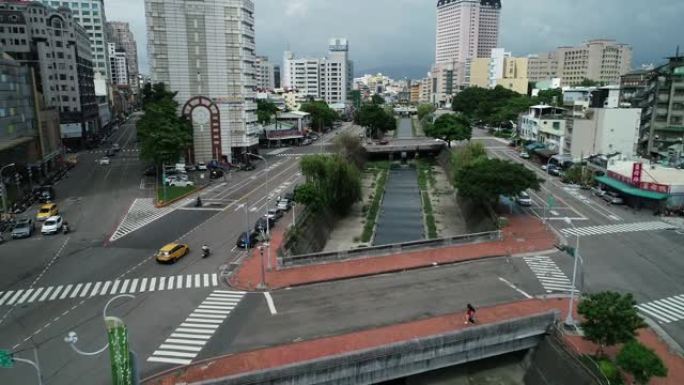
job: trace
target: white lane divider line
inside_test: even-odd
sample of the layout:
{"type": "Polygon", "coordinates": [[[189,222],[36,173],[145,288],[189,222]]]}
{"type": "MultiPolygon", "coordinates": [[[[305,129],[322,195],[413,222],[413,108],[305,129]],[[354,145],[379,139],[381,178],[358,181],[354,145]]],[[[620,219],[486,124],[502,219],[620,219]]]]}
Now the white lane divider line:
{"type": "Polygon", "coordinates": [[[277,311],[272,297],[270,293],[271,292],[265,292],[262,294],[264,294],[269,310],[272,316],[277,314],[277,311]]]}
{"type": "Polygon", "coordinates": [[[501,277],[498,277],[499,280],[507,285],[516,291],[521,294],[526,298],[529,299],[533,298],[531,295],[524,291],[519,288],[515,285],[509,281],[501,277]]]}

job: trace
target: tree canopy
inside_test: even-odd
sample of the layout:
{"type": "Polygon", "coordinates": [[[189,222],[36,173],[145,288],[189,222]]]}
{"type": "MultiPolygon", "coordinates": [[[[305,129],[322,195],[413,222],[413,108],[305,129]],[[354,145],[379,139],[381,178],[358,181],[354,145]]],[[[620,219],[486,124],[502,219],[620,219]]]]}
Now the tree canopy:
{"type": "Polygon", "coordinates": [[[355,119],[356,123],[367,128],[368,136],[375,138],[379,138],[384,132],[396,129],[397,122],[392,113],[387,111],[377,104],[363,104],[357,113],[355,119]]]}
{"type": "Polygon", "coordinates": [[[338,155],[329,156],[323,155],[309,155],[302,158],[300,165],[302,172],[306,179],[305,183],[295,191],[295,200],[305,204],[316,211],[329,210],[339,215],[347,214],[352,205],[361,199],[361,174],[355,165],[338,155]]]}
{"type": "Polygon", "coordinates": [[[436,109],[434,105],[427,103],[423,104],[421,104],[417,106],[417,111],[418,119],[421,120],[426,116],[434,112],[436,109]]]}
{"type": "Polygon", "coordinates": [[[456,174],[455,182],[459,195],[471,199],[489,203],[496,202],[501,195],[508,196],[514,196],[528,189],[539,190],[542,180],[532,171],[520,164],[498,159],[491,159],[480,157],[471,163],[460,168],[456,174]]]}
{"type": "Polygon", "coordinates": [[[381,95],[377,94],[373,94],[371,98],[371,103],[374,104],[381,105],[385,104],[385,100],[381,95]]]}
{"type": "Polygon", "coordinates": [[[585,296],[578,306],[578,312],[584,319],[581,326],[585,334],[585,338],[599,345],[601,348],[633,340],[638,329],[645,326],[635,307],[636,303],[631,294],[620,294],[615,292],[607,291],[585,296]]]}
{"type": "Polygon", "coordinates": [[[455,141],[470,140],[472,135],[472,128],[468,119],[461,115],[453,114],[445,114],[438,117],[432,125],[425,126],[425,134],[430,137],[441,139],[447,142],[448,147],[451,147],[451,141],[455,141]]]}
{"type": "Polygon", "coordinates": [[[632,375],[638,384],[645,385],[649,383],[652,377],[667,377],[668,369],[658,355],[651,349],[636,341],[631,341],[626,343],[616,357],[617,365],[624,370],[632,375]]]}
{"type": "Polygon", "coordinates": [[[486,150],[484,144],[480,142],[469,142],[464,146],[460,146],[452,152],[451,159],[452,180],[456,181],[456,176],[462,168],[482,158],[486,158],[486,150]]]}
{"type": "Polygon", "coordinates": [[[257,119],[259,123],[263,124],[267,124],[271,123],[273,117],[278,111],[278,107],[272,102],[267,100],[259,99],[257,101],[257,119]]]}
{"type": "Polygon", "coordinates": [[[321,132],[324,127],[330,127],[338,117],[337,113],[329,107],[327,103],[323,101],[309,101],[301,105],[300,110],[311,114],[312,124],[316,131],[321,132]]]}
{"type": "Polygon", "coordinates": [[[178,104],[174,99],[176,93],[168,91],[163,83],[158,83],[153,86],[147,84],[143,89],[143,106],[144,114],[137,123],[137,132],[141,147],[140,157],[157,165],[167,162],[172,163],[177,161],[181,155],[192,143],[192,128],[190,123],[186,118],[177,116],[178,104]]]}
{"type": "Polygon", "coordinates": [[[366,151],[359,137],[347,132],[343,132],[335,137],[333,144],[333,152],[339,155],[344,159],[353,164],[360,170],[363,169],[366,158],[366,151]]]}

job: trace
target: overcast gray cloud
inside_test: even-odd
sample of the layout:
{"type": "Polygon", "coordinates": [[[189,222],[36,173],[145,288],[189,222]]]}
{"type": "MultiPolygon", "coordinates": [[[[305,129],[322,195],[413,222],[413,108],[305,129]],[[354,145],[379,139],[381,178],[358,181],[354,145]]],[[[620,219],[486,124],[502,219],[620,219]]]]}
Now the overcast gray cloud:
{"type": "MultiPolygon", "coordinates": [[[[255,0],[256,15],[257,50],[259,54],[268,55],[272,61],[280,62],[284,50],[289,48],[299,55],[324,55],[329,37],[346,37],[350,40],[352,58],[358,70],[380,67],[422,67],[426,72],[433,60],[435,32],[435,0],[255,0]]],[[[634,45],[634,66],[653,62],[657,63],[674,53],[677,44],[684,44],[684,28],[681,23],[681,17],[684,13],[684,3],[680,0],[662,0],[647,2],[640,0],[502,0],[502,26],[500,44],[516,56],[547,51],[561,45],[574,45],[591,38],[611,38],[634,45]]],[[[142,71],[147,72],[145,25],[143,0],[107,0],[106,5],[107,19],[129,21],[137,38],[142,71]]]]}

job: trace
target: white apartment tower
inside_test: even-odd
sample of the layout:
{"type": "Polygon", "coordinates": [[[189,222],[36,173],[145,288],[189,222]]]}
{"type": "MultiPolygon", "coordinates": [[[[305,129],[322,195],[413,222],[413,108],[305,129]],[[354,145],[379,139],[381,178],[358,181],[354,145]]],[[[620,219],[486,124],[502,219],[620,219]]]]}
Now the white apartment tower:
{"type": "Polygon", "coordinates": [[[121,48],[117,48],[116,43],[109,42],[108,45],[108,54],[110,59],[111,79],[112,84],[116,86],[128,86],[129,84],[128,65],[126,52],[121,48]]]}
{"type": "Polygon", "coordinates": [[[256,123],[255,78],[254,3],[250,0],[145,0],[145,4],[152,83],[164,82],[169,90],[176,92],[182,113],[192,120],[194,145],[190,158],[195,162],[215,160],[224,161],[239,161],[258,144],[259,127],[256,123]]]}
{"type": "Polygon", "coordinates": [[[138,93],[139,86],[138,78],[139,72],[137,54],[137,44],[134,36],[130,28],[129,23],[113,21],[111,22],[107,22],[106,29],[108,42],[114,42],[116,45],[116,49],[122,49],[125,54],[127,64],[128,82],[133,93],[138,93]]]}
{"type": "Polygon", "coordinates": [[[463,63],[470,59],[478,57],[489,57],[492,49],[497,48],[499,35],[501,0],[439,0],[437,4],[436,51],[435,64],[448,64],[456,62],[463,63]]]}
{"type": "Polygon", "coordinates": [[[328,56],[324,58],[298,58],[290,51],[284,51],[283,64],[281,75],[283,88],[297,90],[300,95],[324,100],[327,104],[340,103],[345,103],[353,81],[353,64],[349,59],[348,53],[349,45],[347,39],[341,38],[332,38],[329,42],[329,49],[328,56]]]}
{"type": "Polygon", "coordinates": [[[274,64],[269,61],[268,57],[264,56],[257,56],[255,65],[256,67],[256,85],[258,89],[265,90],[273,90],[275,87],[275,68],[274,64]]]}

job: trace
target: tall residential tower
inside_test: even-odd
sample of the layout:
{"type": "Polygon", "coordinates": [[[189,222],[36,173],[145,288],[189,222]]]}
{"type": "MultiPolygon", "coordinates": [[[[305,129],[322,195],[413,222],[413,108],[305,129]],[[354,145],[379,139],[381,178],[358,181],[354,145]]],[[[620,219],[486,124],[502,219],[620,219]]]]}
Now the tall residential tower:
{"type": "Polygon", "coordinates": [[[215,160],[238,161],[258,144],[259,127],[256,123],[255,78],[254,3],[250,0],[145,0],[145,4],[152,83],[164,82],[169,90],[178,92],[176,98],[182,109],[178,112],[192,119],[194,147],[190,156],[195,162],[215,160]]]}
{"type": "Polygon", "coordinates": [[[133,92],[137,95],[139,86],[138,76],[139,72],[137,54],[137,45],[134,36],[129,27],[129,23],[125,22],[112,21],[106,23],[106,34],[108,42],[115,43],[115,49],[123,51],[126,61],[127,68],[128,84],[133,92]]]}

